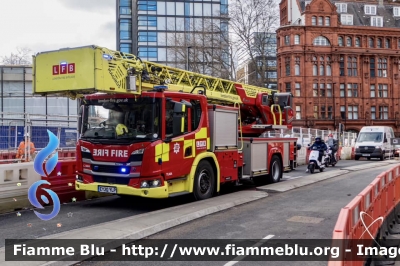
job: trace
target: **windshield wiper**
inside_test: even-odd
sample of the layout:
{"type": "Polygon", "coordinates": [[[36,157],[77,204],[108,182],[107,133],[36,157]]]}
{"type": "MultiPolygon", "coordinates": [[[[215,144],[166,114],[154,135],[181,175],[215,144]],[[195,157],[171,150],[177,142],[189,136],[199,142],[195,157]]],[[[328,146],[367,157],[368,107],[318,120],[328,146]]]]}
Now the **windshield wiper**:
{"type": "Polygon", "coordinates": [[[88,141],[92,143],[99,144],[101,144],[101,142],[96,140],[96,139],[88,137],[84,138],[80,138],[86,141],[88,141]]]}

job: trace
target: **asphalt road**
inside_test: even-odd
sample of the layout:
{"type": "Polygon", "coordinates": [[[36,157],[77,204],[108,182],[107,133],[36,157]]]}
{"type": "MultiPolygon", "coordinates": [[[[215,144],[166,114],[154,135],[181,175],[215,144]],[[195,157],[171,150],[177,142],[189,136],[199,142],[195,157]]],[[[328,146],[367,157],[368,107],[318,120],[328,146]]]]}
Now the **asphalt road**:
{"type": "MultiPolygon", "coordinates": [[[[194,201],[191,195],[185,196],[161,200],[155,200],[139,198],[132,198],[130,201],[114,196],[79,202],[74,202],[62,205],[58,216],[49,221],[42,221],[30,210],[18,211],[21,215],[17,217],[17,212],[4,214],[0,215],[0,247],[4,247],[5,239],[34,239],[70,230],[115,220],[156,210],[188,203],[194,201]]],[[[289,173],[284,173],[282,181],[299,178],[309,175],[305,173],[306,166],[301,166],[295,170],[289,173]]],[[[330,167],[326,171],[336,170],[342,167],[364,164],[370,163],[367,161],[340,161],[336,167],[330,167]]],[[[239,187],[223,189],[221,194],[232,193],[238,190],[249,189],[254,189],[254,186],[248,185],[239,187]]],[[[51,213],[51,206],[39,211],[42,213],[51,213]]]]}
{"type": "MultiPolygon", "coordinates": [[[[273,239],[331,239],[333,228],[336,223],[340,209],[346,205],[374,179],[380,173],[395,166],[393,164],[381,167],[353,172],[317,183],[283,193],[273,194],[266,198],[258,201],[236,207],[223,212],[207,216],[152,236],[147,239],[260,239],[273,234],[273,239]]],[[[118,249],[116,253],[109,253],[104,256],[80,263],[81,266],[129,265],[133,262],[112,262],[120,252],[118,249]]],[[[173,261],[169,262],[134,262],[135,265],[201,265],[208,264],[226,266],[228,262],[182,262],[173,261]]],[[[326,262],[251,262],[241,261],[235,264],[239,266],[244,265],[326,265],[326,262]]],[[[348,161],[340,166],[350,166],[352,162],[348,161]]],[[[360,161],[356,164],[369,163],[360,161]]],[[[343,168],[338,165],[337,169],[343,168]]]]}

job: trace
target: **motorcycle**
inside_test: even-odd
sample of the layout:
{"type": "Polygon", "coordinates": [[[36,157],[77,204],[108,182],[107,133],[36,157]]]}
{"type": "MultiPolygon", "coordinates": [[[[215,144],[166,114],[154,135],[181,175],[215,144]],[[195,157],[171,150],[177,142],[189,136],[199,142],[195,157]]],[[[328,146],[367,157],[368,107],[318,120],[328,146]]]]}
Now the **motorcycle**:
{"type": "Polygon", "coordinates": [[[332,159],[334,159],[334,155],[333,152],[332,147],[329,146],[325,156],[325,162],[324,160],[325,167],[329,167],[327,166],[332,165],[333,168],[335,166],[337,162],[332,159]]]}
{"type": "Polygon", "coordinates": [[[314,173],[315,169],[319,169],[320,172],[323,172],[325,168],[325,160],[326,156],[325,153],[322,157],[321,162],[318,160],[319,154],[319,150],[315,147],[314,146],[310,153],[309,158],[308,171],[312,174],[314,173]]]}

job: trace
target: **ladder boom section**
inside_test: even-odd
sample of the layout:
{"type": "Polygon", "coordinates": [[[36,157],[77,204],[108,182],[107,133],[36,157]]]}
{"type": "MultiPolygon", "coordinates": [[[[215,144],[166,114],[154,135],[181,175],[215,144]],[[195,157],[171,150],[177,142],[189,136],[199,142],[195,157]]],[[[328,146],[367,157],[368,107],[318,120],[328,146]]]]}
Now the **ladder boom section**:
{"type": "Polygon", "coordinates": [[[203,91],[209,100],[214,101],[218,101],[234,103],[243,103],[242,99],[245,97],[255,99],[258,93],[267,93],[270,95],[278,91],[265,88],[239,83],[232,81],[210,76],[188,71],[159,64],[146,61],[144,61],[145,69],[149,74],[150,82],[157,84],[163,84],[168,85],[169,90],[186,92],[191,93],[195,93],[198,91],[203,91]],[[245,95],[241,95],[240,91],[243,91],[245,95]]]}
{"type": "Polygon", "coordinates": [[[199,93],[200,91],[206,95],[210,102],[244,103],[244,97],[246,102],[254,101],[258,93],[266,93],[270,95],[278,91],[239,83],[232,81],[188,71],[142,60],[137,56],[92,45],[90,46],[63,49],[39,53],[33,57],[33,73],[34,77],[33,92],[41,95],[52,94],[62,95],[72,98],[82,97],[83,95],[97,92],[110,93],[126,93],[139,94],[143,91],[152,90],[158,85],[166,85],[170,91],[179,91],[191,93],[199,93]]]}

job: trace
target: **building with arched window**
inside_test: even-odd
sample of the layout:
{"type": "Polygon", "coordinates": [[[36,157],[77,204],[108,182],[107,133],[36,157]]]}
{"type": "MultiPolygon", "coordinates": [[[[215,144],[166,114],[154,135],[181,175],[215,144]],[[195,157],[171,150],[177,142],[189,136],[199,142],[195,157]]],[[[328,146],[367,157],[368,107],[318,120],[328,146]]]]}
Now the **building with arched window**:
{"type": "Polygon", "coordinates": [[[340,123],[344,124],[346,132],[352,130],[358,131],[365,125],[383,125],[393,127],[394,131],[400,136],[400,93],[398,89],[400,60],[400,25],[397,20],[400,16],[400,3],[392,2],[388,4],[384,3],[378,8],[378,2],[349,2],[322,0],[305,1],[283,0],[280,4],[280,26],[277,32],[277,52],[278,87],[280,91],[292,92],[294,96],[294,104],[293,108],[296,114],[295,126],[319,128],[337,129],[340,123]]]}

